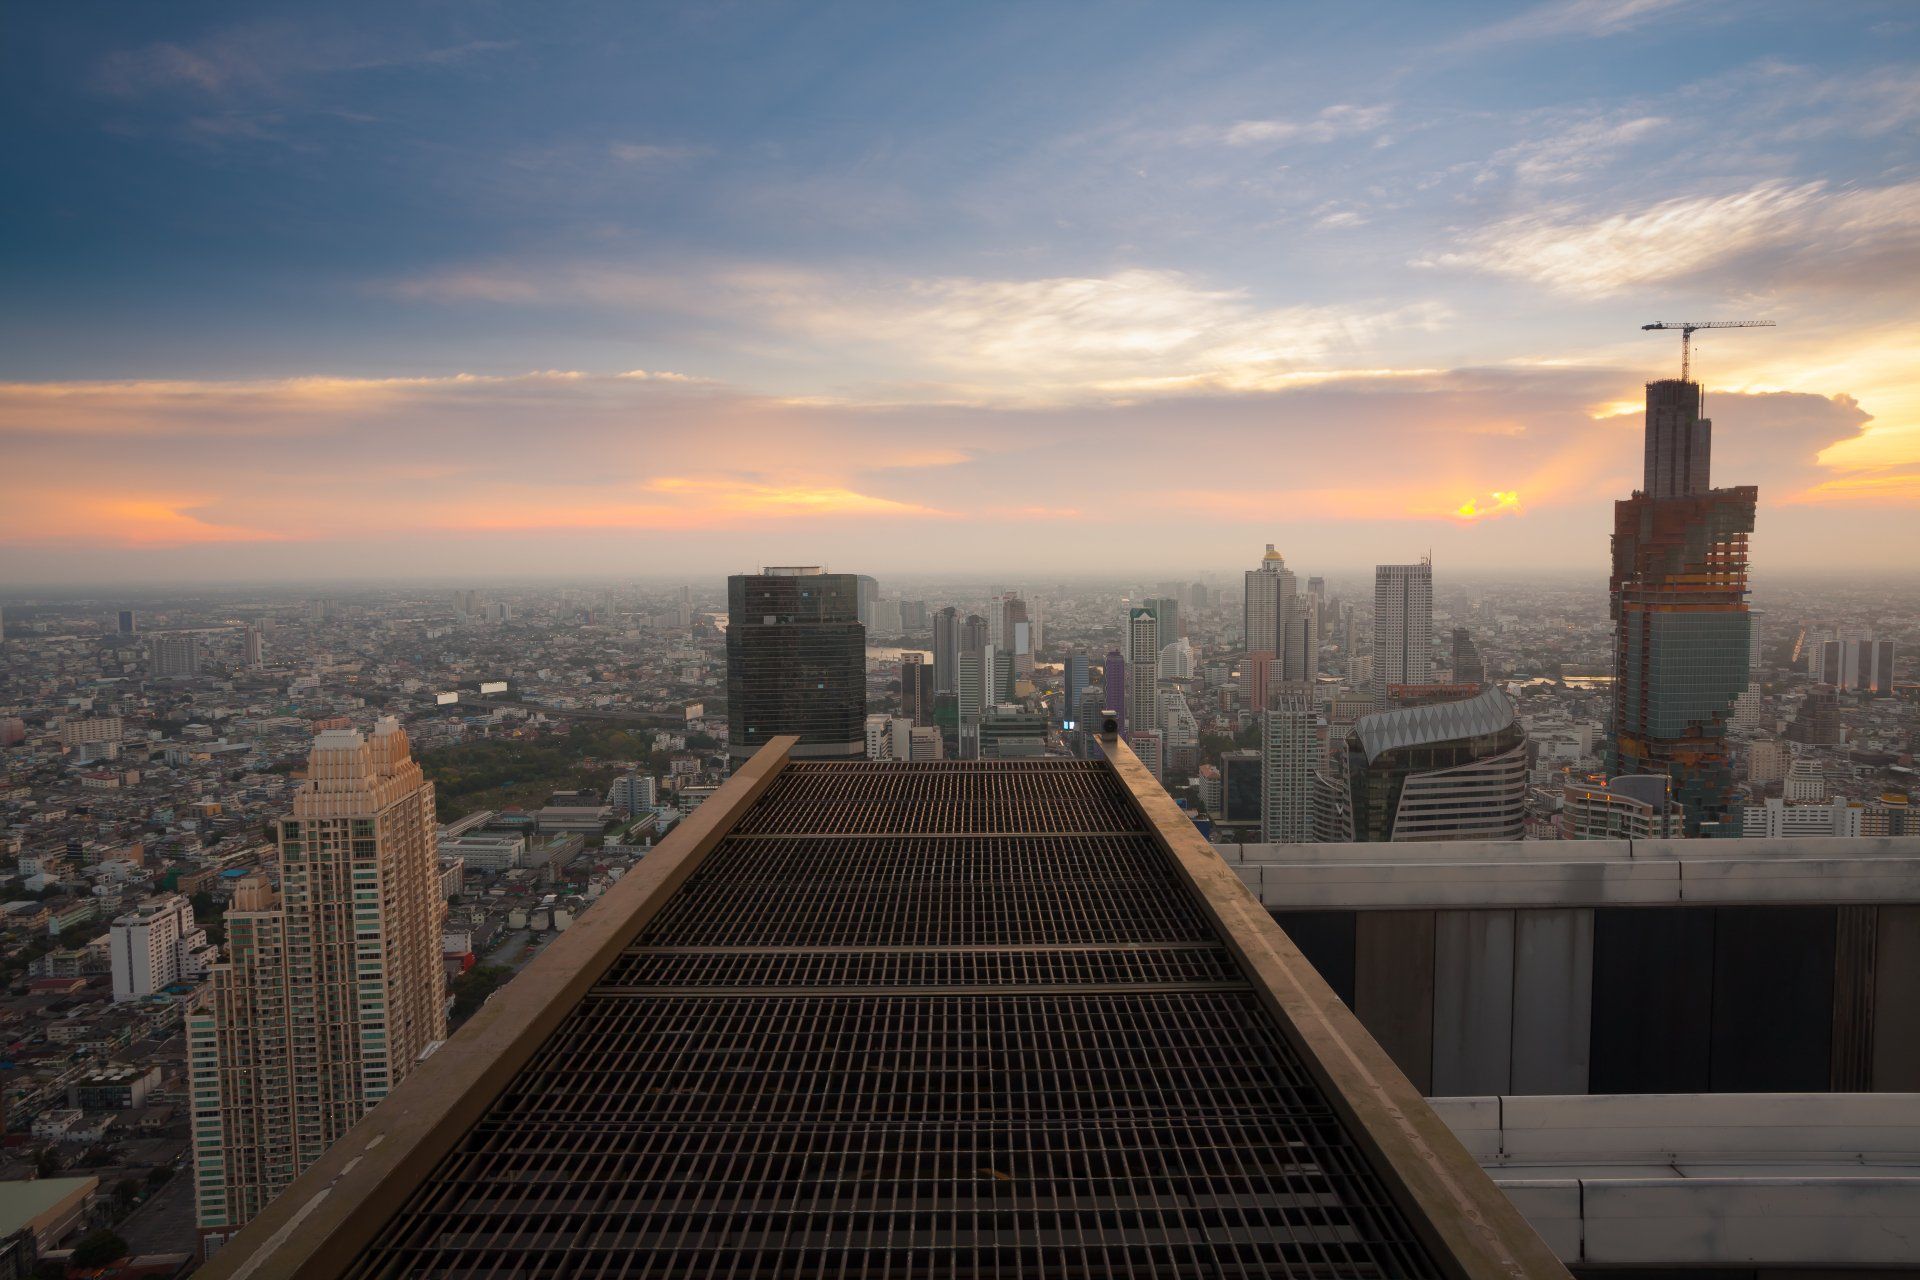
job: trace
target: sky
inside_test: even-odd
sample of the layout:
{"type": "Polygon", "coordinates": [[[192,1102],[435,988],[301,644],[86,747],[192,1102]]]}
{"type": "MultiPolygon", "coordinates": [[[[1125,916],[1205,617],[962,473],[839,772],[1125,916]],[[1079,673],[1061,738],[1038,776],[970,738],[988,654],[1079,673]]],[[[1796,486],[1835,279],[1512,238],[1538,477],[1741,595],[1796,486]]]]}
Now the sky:
{"type": "Polygon", "coordinates": [[[1642,384],[1678,374],[1678,337],[1639,326],[1665,320],[1775,320],[1777,328],[1698,335],[1694,357],[1715,426],[1714,482],[1760,485],[1756,572],[1912,572],[1920,515],[1920,8],[1900,0],[1550,0],[1535,4],[1086,4],[180,3],[9,5],[0,95],[0,584],[712,573],[801,561],[866,573],[1163,573],[1253,566],[1269,541],[1305,573],[1434,555],[1439,572],[1605,574],[1611,503],[1639,482],[1642,384]]]}

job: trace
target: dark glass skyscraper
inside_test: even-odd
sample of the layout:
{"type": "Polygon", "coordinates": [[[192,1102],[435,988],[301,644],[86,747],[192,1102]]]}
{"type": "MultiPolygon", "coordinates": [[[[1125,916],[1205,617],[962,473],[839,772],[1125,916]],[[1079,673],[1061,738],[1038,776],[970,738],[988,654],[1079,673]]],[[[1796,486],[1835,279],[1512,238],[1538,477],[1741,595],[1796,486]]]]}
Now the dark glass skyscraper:
{"type": "Polygon", "coordinates": [[[728,673],[729,755],[741,761],[778,734],[799,735],[794,754],[802,758],[860,758],[864,755],[865,679],[865,630],[858,619],[859,579],[853,574],[826,574],[816,567],[772,567],[757,575],[736,575],[729,578],[728,673]]]}
{"type": "Polygon", "coordinates": [[[1645,472],[1642,490],[1617,503],[1612,545],[1611,610],[1615,623],[1615,674],[1609,759],[1609,776],[1660,774],[1669,777],[1687,837],[1700,834],[1702,824],[1725,820],[1734,802],[1734,780],[1725,736],[1734,701],[1748,687],[1752,622],[1747,605],[1747,535],[1754,529],[1757,487],[1714,489],[1710,486],[1710,421],[1700,417],[1700,386],[1690,381],[1662,380],[1647,385],[1645,472]]]}

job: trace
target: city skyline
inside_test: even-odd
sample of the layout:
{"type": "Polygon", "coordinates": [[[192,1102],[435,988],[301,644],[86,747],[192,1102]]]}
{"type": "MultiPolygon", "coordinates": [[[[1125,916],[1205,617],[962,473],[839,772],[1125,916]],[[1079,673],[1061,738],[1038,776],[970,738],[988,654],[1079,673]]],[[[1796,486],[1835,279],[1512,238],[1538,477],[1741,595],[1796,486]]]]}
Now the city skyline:
{"type": "Polygon", "coordinates": [[[1452,571],[1604,573],[1606,512],[1638,476],[1642,384],[1674,375],[1677,342],[1638,330],[1655,319],[1772,319],[1778,330],[1701,336],[1695,357],[1734,483],[1762,490],[1753,557],[1769,573],[1894,570],[1920,486],[1920,382],[1909,367],[1920,187],[1912,182],[1920,25],[1896,5],[1760,12],[1709,0],[1573,0],[1276,18],[1261,9],[1135,10],[1096,31],[1056,6],[992,13],[594,11],[569,24],[465,9],[320,14],[264,6],[229,22],[128,6],[86,26],[55,10],[18,16],[0,103],[15,123],[0,322],[0,448],[9,464],[0,584],[287,579],[608,573],[652,556],[710,575],[792,557],[875,574],[1045,563],[1047,573],[1233,563],[1262,543],[1332,573],[1432,554],[1452,571]]]}

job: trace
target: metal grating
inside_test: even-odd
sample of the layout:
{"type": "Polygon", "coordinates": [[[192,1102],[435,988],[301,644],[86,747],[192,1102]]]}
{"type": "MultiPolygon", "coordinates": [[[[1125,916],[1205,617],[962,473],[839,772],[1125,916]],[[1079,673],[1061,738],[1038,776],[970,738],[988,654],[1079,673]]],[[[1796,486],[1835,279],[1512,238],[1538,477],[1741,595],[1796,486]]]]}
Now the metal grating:
{"type": "Polygon", "coordinates": [[[790,764],[382,1231],[352,1273],[366,1278],[905,1277],[1426,1277],[1440,1274],[1107,770],[1082,761],[990,765],[790,764]]]}

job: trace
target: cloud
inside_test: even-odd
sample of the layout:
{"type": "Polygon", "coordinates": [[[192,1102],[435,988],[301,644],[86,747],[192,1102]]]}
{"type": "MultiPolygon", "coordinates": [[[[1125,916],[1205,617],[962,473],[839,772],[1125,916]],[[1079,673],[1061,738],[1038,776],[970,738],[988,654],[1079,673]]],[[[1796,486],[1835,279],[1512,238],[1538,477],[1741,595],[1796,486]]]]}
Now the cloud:
{"type": "Polygon", "coordinates": [[[1604,38],[1624,33],[1651,21],[1696,6],[1697,0],[1553,0],[1537,5],[1514,16],[1467,33],[1446,46],[1451,51],[1481,50],[1507,44],[1543,40],[1604,38]]]}
{"type": "Polygon", "coordinates": [[[1555,291],[1582,297],[1603,297],[1652,282],[1668,283],[1738,263],[1749,287],[1764,278],[1791,275],[1797,285],[1818,285],[1820,271],[1851,260],[1897,258],[1911,267],[1920,261],[1920,181],[1875,188],[1835,188],[1825,181],[1798,183],[1772,181],[1723,195],[1678,197],[1631,211],[1596,215],[1571,205],[1552,206],[1492,223],[1463,236],[1458,249],[1414,260],[1416,266],[1464,268],[1523,279],[1555,291]]]}
{"type": "Polygon", "coordinates": [[[1384,126],[1392,114],[1389,105],[1363,106],[1336,103],[1307,119],[1244,119],[1220,131],[1189,136],[1235,147],[1282,145],[1297,143],[1327,143],[1341,138],[1372,133],[1384,126]]]}
{"type": "Polygon", "coordinates": [[[1507,171],[1518,181],[1535,184],[1568,182],[1592,175],[1593,171],[1613,159],[1617,153],[1659,135],[1672,124],[1667,118],[1629,110],[1567,121],[1546,136],[1530,139],[1495,152],[1488,163],[1488,172],[1507,171]]]}
{"type": "MultiPolygon", "coordinates": [[[[1640,414],[1596,415],[1593,407],[1631,400],[1640,376],[1603,367],[1387,372],[1247,392],[1015,407],[783,403],[709,383],[559,369],[514,375],[0,385],[0,444],[7,458],[8,525],[0,533],[0,578],[18,581],[94,563],[85,557],[112,548],[175,572],[189,549],[231,565],[426,571],[428,565],[471,563],[480,546],[498,572],[534,571],[544,563],[630,573],[637,539],[723,564],[792,557],[939,570],[1030,562],[1038,538],[1061,569],[1111,564],[1113,551],[1213,565],[1227,546],[1286,537],[1304,564],[1341,564],[1423,548],[1499,566],[1599,564],[1611,501],[1638,483],[1640,414]]],[[[1855,457],[1837,448],[1875,425],[1848,397],[1714,394],[1716,479],[1762,486],[1764,530],[1791,534],[1790,513],[1908,509],[1920,455],[1855,457]]]]}
{"type": "Polygon", "coordinates": [[[621,142],[609,144],[608,153],[615,160],[629,164],[640,164],[681,160],[703,154],[700,148],[621,142]]]}
{"type": "Polygon", "coordinates": [[[190,43],[168,41],[106,53],[96,65],[89,84],[96,92],[120,99],[179,93],[206,97],[244,94],[279,97],[290,95],[297,81],[318,76],[420,66],[452,66],[516,47],[513,41],[476,40],[426,47],[356,27],[307,27],[275,22],[256,22],[218,28],[190,43]]]}
{"type": "Polygon", "coordinates": [[[684,276],[597,264],[477,267],[403,279],[379,287],[397,297],[442,303],[579,305],[718,318],[788,341],[804,340],[842,357],[856,352],[884,371],[874,395],[977,403],[1024,403],[1268,389],[1378,369],[1375,347],[1389,334],[1442,327],[1451,313],[1432,302],[1383,306],[1262,306],[1247,289],[1214,287],[1183,272],[1131,267],[1105,275],[1007,279],[971,277],[876,278],[745,265],[684,276]]]}

